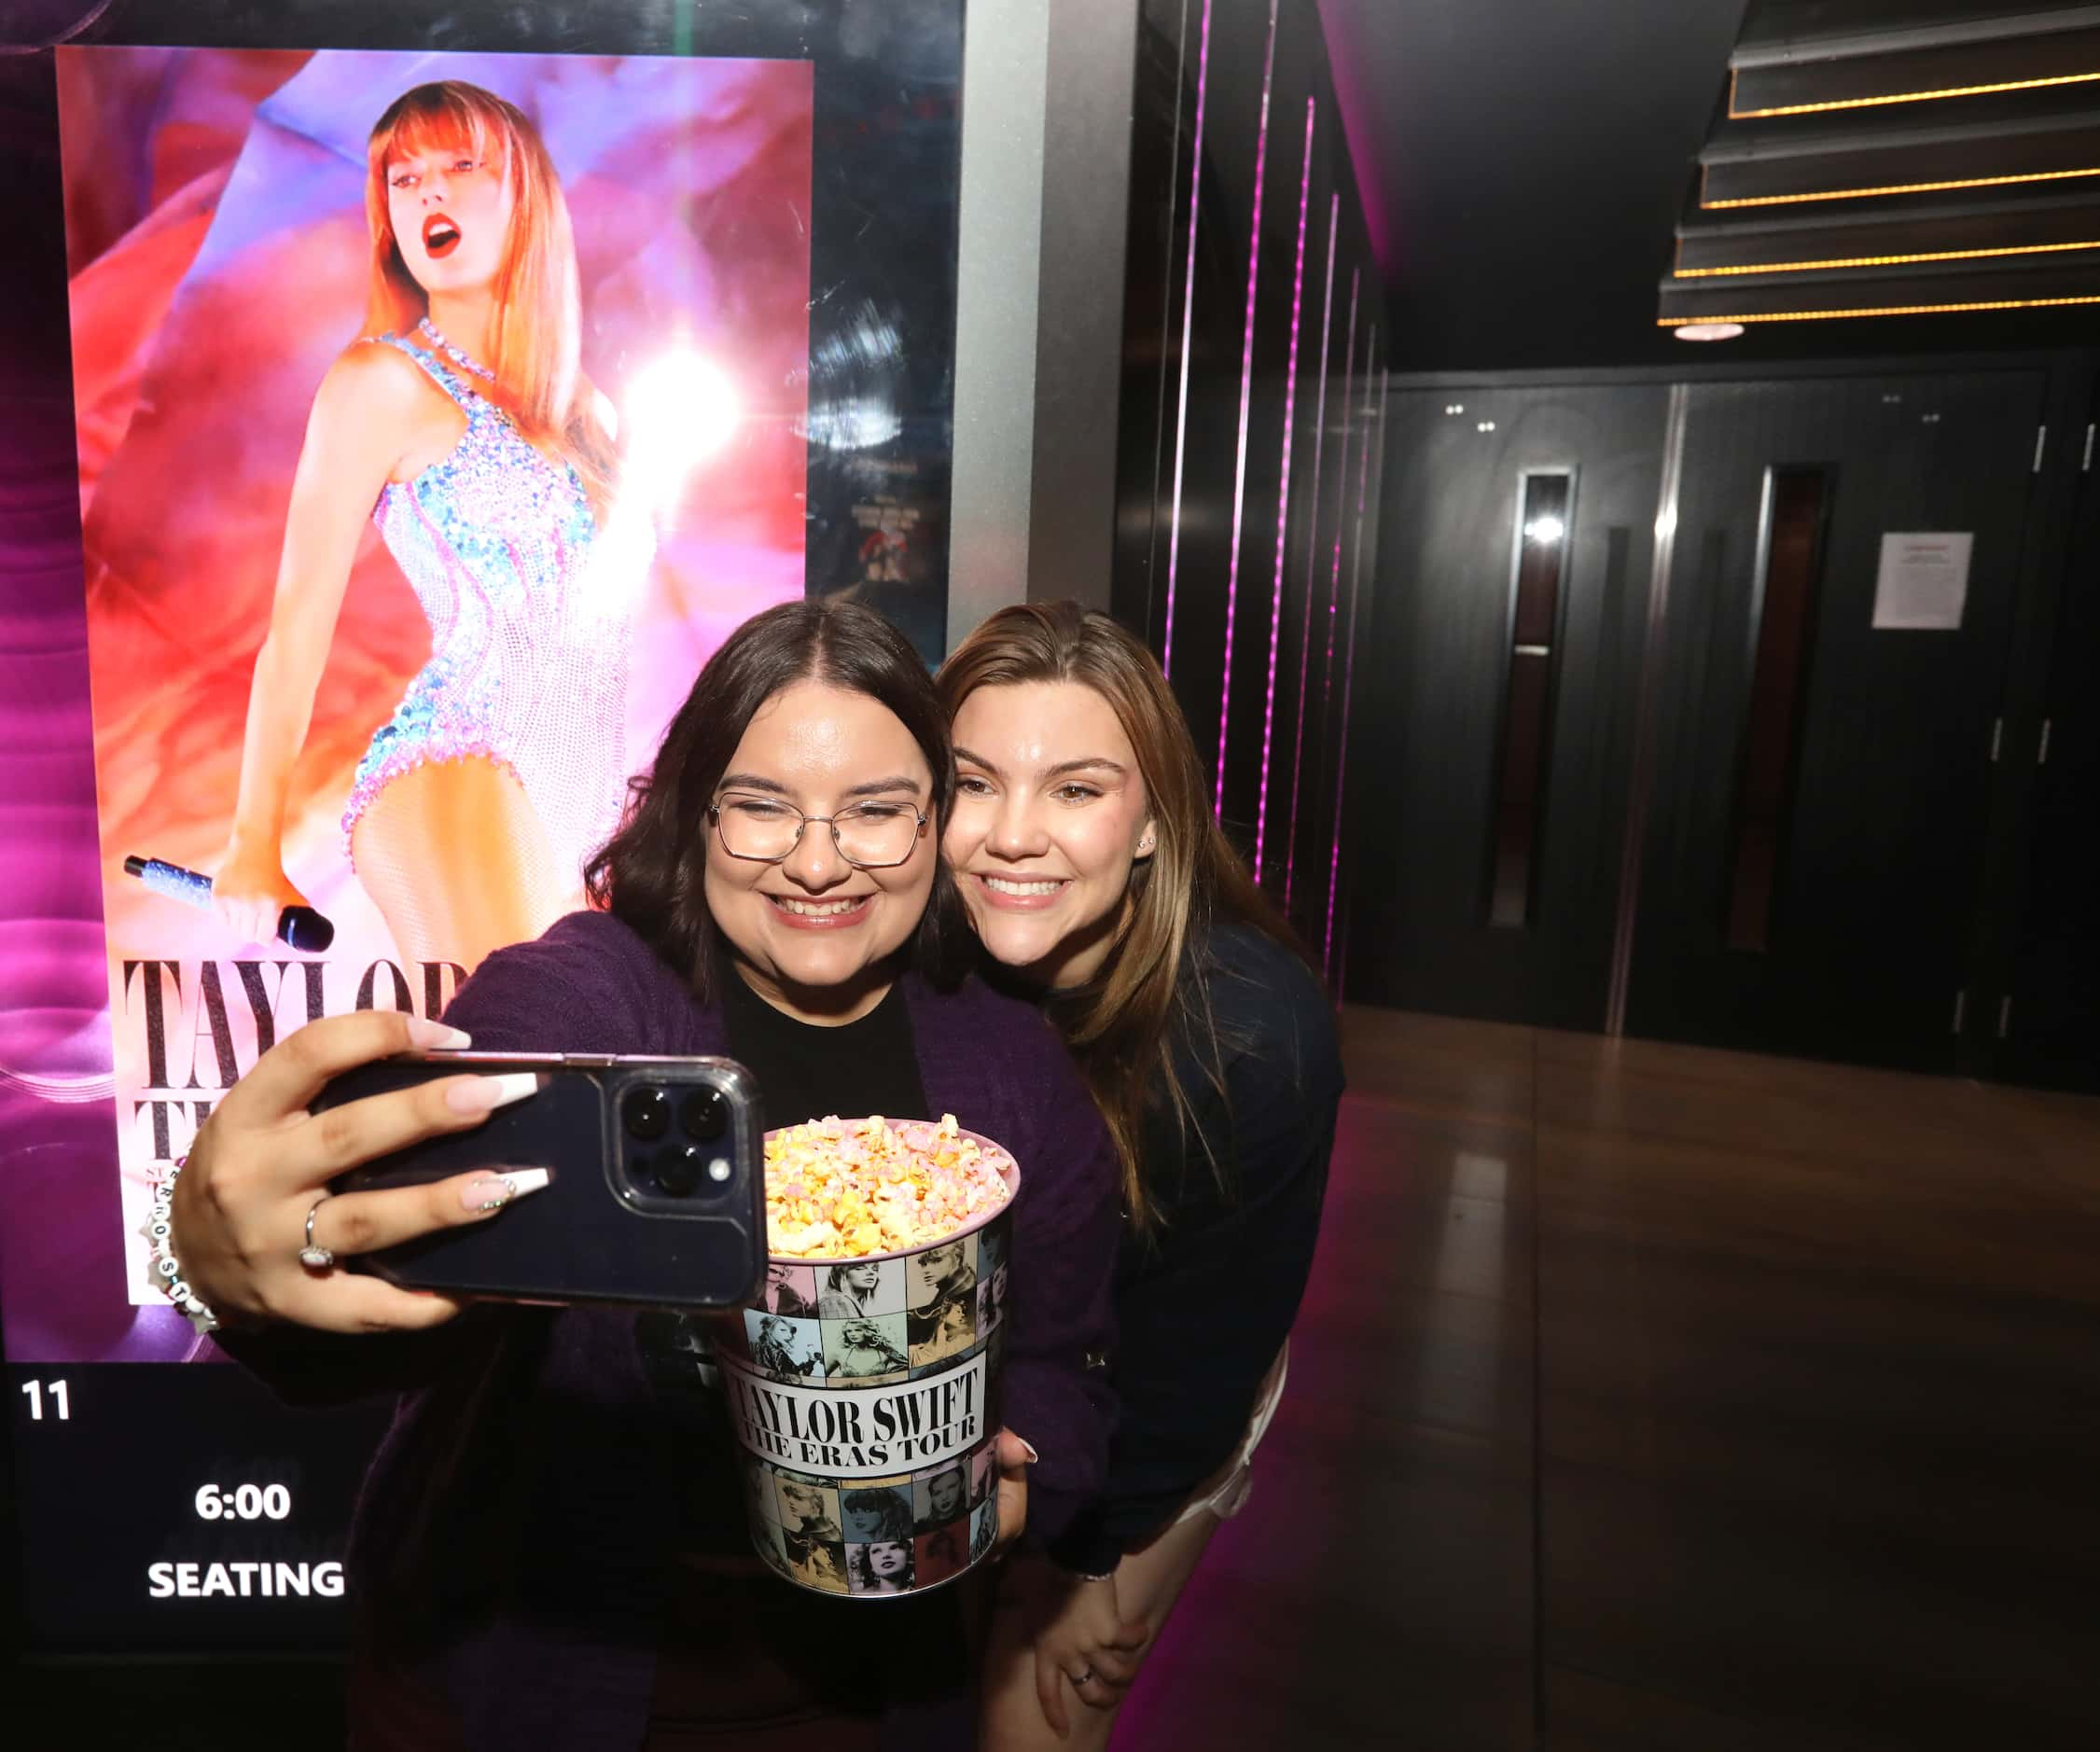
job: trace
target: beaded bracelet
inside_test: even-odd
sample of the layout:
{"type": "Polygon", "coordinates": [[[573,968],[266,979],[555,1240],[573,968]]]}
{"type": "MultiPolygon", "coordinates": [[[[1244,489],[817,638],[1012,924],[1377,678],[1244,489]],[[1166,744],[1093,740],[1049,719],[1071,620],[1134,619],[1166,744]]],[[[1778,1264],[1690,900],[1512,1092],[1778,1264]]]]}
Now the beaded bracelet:
{"type": "Polygon", "coordinates": [[[200,1336],[217,1330],[220,1322],[183,1276],[172,1248],[172,1198],[176,1177],[188,1161],[187,1153],[174,1161],[165,1177],[155,1187],[151,1216],[146,1226],[155,1284],[188,1318],[200,1336]]]}

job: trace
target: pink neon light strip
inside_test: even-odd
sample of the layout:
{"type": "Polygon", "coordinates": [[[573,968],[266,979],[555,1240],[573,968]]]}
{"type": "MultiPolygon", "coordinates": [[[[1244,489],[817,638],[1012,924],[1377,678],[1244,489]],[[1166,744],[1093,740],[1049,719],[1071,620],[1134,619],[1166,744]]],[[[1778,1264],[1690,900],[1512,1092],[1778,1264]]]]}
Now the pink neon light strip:
{"type": "MultiPolygon", "coordinates": [[[[1347,741],[1353,683],[1354,655],[1357,639],[1362,553],[1362,534],[1372,434],[1368,429],[1361,449],[1361,461],[1352,566],[1351,618],[1345,651],[1344,686],[1339,744],[1336,758],[1335,809],[1324,959],[1330,981],[1335,978],[1333,952],[1347,741]]],[[[1367,341],[1365,370],[1368,381],[1378,328],[1372,324],[1367,341]]],[[[1385,392],[1381,384],[1376,427],[1382,433],[1385,392]]]]}
{"type": "Polygon", "coordinates": [[[1161,659],[1162,673],[1171,675],[1178,554],[1179,517],[1183,494],[1187,424],[1191,361],[1193,295],[1195,287],[1197,227],[1212,0],[1203,0],[1200,34],[1198,85],[1191,152],[1187,259],[1175,444],[1175,458],[1170,528],[1165,619],[1161,659]]]}
{"type": "Polygon", "coordinates": [[[1301,785],[1305,713],[1305,689],[1309,673],[1317,532],[1326,398],[1330,368],[1331,308],[1338,238],[1339,194],[1330,197],[1329,244],[1322,322],[1320,383],[1314,421],[1315,450],[1313,466],[1313,493],[1307,521],[1304,623],[1301,633],[1297,726],[1294,748],[1291,807],[1286,854],[1285,910],[1287,916],[1292,893],[1301,785]]]}
{"type": "Polygon", "coordinates": [[[1342,448],[1339,462],[1334,537],[1323,676],[1320,767],[1324,771],[1332,728],[1332,688],[1342,530],[1346,507],[1346,484],[1349,445],[1355,429],[1350,410],[1353,403],[1354,349],[1361,270],[1353,270],[1348,322],[1343,358],[1344,377],[1342,424],[1342,448]]]}
{"type": "Polygon", "coordinates": [[[1336,520],[1323,678],[1323,746],[1327,728],[1331,720],[1331,688],[1338,609],[1343,516],[1346,505],[1346,478],[1349,442],[1354,426],[1347,409],[1352,395],[1354,349],[1360,271],[1353,271],[1349,318],[1344,355],[1344,410],[1342,425],[1343,447],[1339,471],[1336,520]]]}
{"type": "Polygon", "coordinates": [[[1309,198],[1310,170],[1316,110],[1315,99],[1307,98],[1306,126],[1287,363],[1269,651],[1269,659],[1254,862],[1255,880],[1259,883],[1262,876],[1275,699],[1276,672],[1283,602],[1286,546],[1290,492],[1295,387],[1309,198]]]}
{"type": "Polygon", "coordinates": [[[1239,421],[1231,544],[1229,564],[1218,740],[1214,795],[1214,814],[1222,815],[1232,663],[1237,577],[1243,524],[1251,399],[1257,278],[1260,248],[1263,179],[1279,0],[1271,0],[1250,227],[1249,271],[1243,347],[1243,374],[1239,421]]]}

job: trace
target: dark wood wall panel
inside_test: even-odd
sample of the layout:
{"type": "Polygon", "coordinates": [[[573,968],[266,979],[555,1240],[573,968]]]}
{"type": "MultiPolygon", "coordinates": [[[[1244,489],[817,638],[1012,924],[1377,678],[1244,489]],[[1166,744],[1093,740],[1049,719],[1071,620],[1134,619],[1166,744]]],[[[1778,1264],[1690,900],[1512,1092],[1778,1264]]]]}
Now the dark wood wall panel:
{"type": "Polygon", "coordinates": [[[1154,0],[1146,7],[1139,49],[1122,423],[1120,429],[1116,612],[1163,657],[1230,832],[1316,952],[1340,942],[1346,897],[1335,854],[1338,796],[1347,787],[1343,735],[1358,550],[1371,548],[1378,521],[1375,427],[1388,332],[1314,0],[1283,0],[1269,6],[1154,0]]]}

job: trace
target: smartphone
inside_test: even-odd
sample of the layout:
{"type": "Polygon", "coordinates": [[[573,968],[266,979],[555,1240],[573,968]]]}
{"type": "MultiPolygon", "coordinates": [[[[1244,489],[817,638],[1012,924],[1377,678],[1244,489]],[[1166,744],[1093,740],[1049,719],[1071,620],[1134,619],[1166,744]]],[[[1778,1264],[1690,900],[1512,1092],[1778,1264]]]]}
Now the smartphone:
{"type": "Polygon", "coordinates": [[[362,1065],[331,1081],[313,1105],[315,1111],[461,1073],[535,1073],[541,1081],[536,1093],[495,1110],[480,1128],[428,1139],[359,1166],[334,1183],[338,1192],[398,1188],[484,1169],[545,1168],[550,1183],[484,1223],[439,1231],[352,1262],[402,1286],[477,1298],[545,1302],[712,1308],[749,1301],[763,1275],[766,1256],[762,1117],[756,1082],[748,1069],[728,1059],[460,1052],[395,1057],[362,1065]]]}

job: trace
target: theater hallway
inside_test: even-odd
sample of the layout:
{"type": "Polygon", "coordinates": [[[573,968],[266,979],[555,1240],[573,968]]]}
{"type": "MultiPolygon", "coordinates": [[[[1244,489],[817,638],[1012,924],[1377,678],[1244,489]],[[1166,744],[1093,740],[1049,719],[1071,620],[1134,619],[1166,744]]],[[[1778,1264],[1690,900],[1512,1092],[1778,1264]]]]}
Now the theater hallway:
{"type": "Polygon", "coordinates": [[[1316,1272],[1293,1340],[1290,1388],[1259,1461],[1253,1500],[1222,1532],[1126,1710],[1119,1748],[1360,1745],[1570,1752],[1909,1752],[1927,1747],[2088,1748],[2100,1733],[2100,1101],[1814,1064],[1351,1008],[1343,1031],[1350,1077],[1316,1272]]]}

